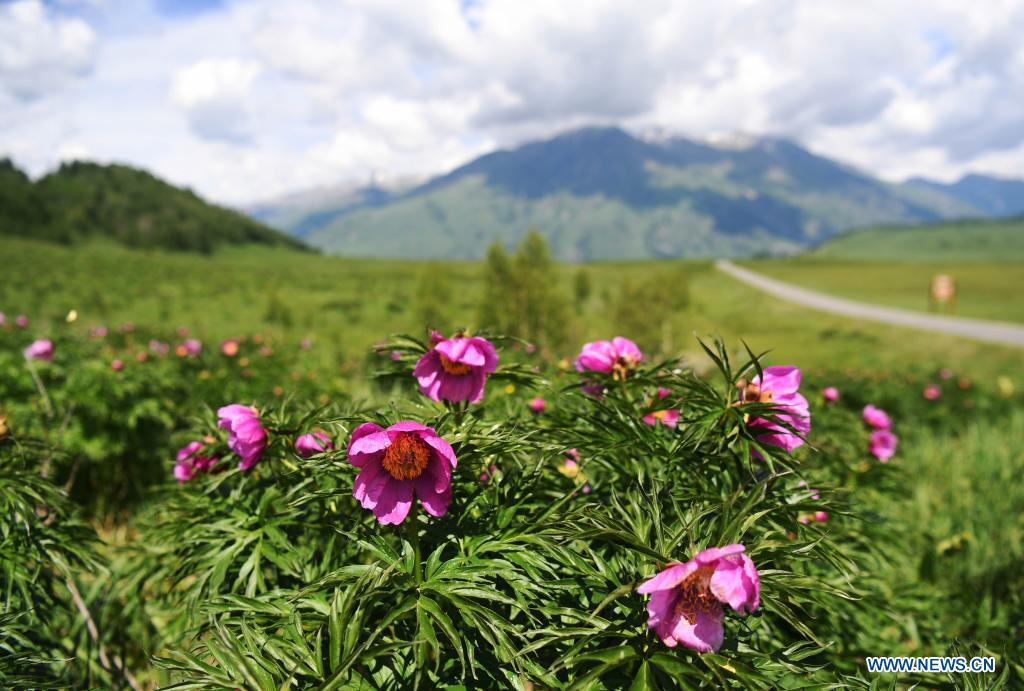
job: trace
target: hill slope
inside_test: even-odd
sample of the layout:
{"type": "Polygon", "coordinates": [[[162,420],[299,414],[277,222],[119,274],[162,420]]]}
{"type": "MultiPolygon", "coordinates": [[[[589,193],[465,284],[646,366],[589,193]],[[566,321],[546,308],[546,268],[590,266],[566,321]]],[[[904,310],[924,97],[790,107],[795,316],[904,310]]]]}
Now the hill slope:
{"type": "Polygon", "coordinates": [[[0,235],[14,235],[67,243],[90,239],[107,238],[131,247],[157,247],[176,250],[208,252],[221,245],[258,244],[302,248],[302,243],[234,211],[209,204],[190,191],[172,186],[144,171],[125,166],[76,162],[62,165],[60,169],[33,183],[8,161],[0,161],[0,235]]]}
{"type": "Polygon", "coordinates": [[[888,222],[929,221],[955,215],[979,215],[979,210],[939,189],[890,185],[780,139],[751,139],[728,146],[715,146],[682,138],[639,138],[616,128],[587,128],[509,150],[490,153],[409,191],[352,203],[344,198],[332,209],[321,205],[310,215],[295,214],[283,227],[323,249],[358,256],[479,258],[493,240],[512,245],[533,225],[548,236],[558,259],[573,261],[616,258],[731,256],[764,253],[793,253],[849,228],[888,222]]]}
{"type": "Polygon", "coordinates": [[[951,184],[946,184],[919,178],[909,181],[907,186],[932,190],[953,197],[975,209],[983,215],[990,216],[1010,216],[1024,213],[1024,180],[1007,179],[975,174],[970,174],[951,184]]]}
{"type": "Polygon", "coordinates": [[[1024,261],[1024,217],[1003,220],[966,220],[916,226],[884,226],[855,231],[837,237],[812,250],[807,256],[825,258],[867,260],[926,261],[948,260],[953,261],[1024,261]]]}

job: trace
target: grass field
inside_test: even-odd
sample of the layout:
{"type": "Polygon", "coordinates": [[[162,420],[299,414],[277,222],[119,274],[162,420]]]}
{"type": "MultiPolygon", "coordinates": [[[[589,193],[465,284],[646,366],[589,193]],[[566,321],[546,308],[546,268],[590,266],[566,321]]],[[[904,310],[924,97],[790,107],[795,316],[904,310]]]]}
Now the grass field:
{"type": "MultiPolygon", "coordinates": [[[[322,366],[333,371],[359,370],[371,346],[393,332],[423,332],[424,322],[446,329],[478,324],[484,278],[482,264],[463,262],[435,263],[350,259],[259,249],[229,250],[210,257],[158,252],[141,252],[104,245],[69,248],[14,239],[4,246],[8,262],[6,279],[0,286],[0,310],[10,315],[22,312],[57,321],[76,308],[83,330],[100,323],[113,326],[126,321],[188,327],[201,338],[222,339],[256,331],[294,340],[311,337],[322,366]]],[[[754,349],[772,349],[772,362],[798,362],[811,369],[841,370],[846,368],[934,370],[943,367],[957,367],[980,379],[1015,370],[1020,354],[1012,349],[821,314],[774,300],[713,270],[708,262],[673,261],[592,264],[586,267],[594,289],[578,310],[571,310],[565,352],[549,353],[553,360],[573,355],[583,342],[613,335],[624,328],[616,309],[625,286],[657,276],[664,291],[688,294],[688,300],[666,317],[666,337],[642,345],[706,362],[694,337],[720,336],[739,349],[740,338],[754,349]]],[[[757,270],[807,286],[885,304],[913,307],[917,286],[936,270],[930,265],[917,267],[789,261],[756,263],[757,270]],[[847,282],[857,289],[842,292],[847,282]]],[[[961,313],[982,317],[1024,320],[1024,300],[1000,299],[1000,295],[1020,295],[1016,266],[977,266],[955,274],[961,276],[961,313]]],[[[576,267],[559,267],[555,280],[567,297],[576,267]]],[[[653,310],[658,306],[638,304],[636,311],[653,310]]]]}
{"type": "MultiPolygon", "coordinates": [[[[836,317],[779,302],[697,261],[607,263],[553,267],[550,298],[566,302],[563,341],[532,356],[507,341],[483,404],[444,408],[416,396],[411,357],[377,358],[370,349],[393,333],[474,326],[481,319],[491,277],[484,263],[371,261],[248,248],[204,256],[129,250],[99,243],[74,248],[16,239],[5,243],[0,366],[0,453],[0,502],[46,479],[35,464],[50,468],[81,516],[107,572],[77,576],[106,643],[119,649],[144,689],[189,680],[197,686],[278,688],[291,682],[296,651],[313,650],[303,681],[322,683],[344,635],[358,641],[380,620],[388,649],[409,656],[424,639],[453,665],[472,640],[477,672],[506,669],[491,653],[491,631],[518,637],[506,607],[512,597],[537,597],[526,609],[584,623],[566,634],[580,647],[539,650],[536,665],[518,673],[544,680],[561,655],[609,688],[699,688],[709,669],[652,638],[635,584],[667,559],[690,547],[743,541],[765,569],[762,611],[752,625],[730,627],[721,669],[737,675],[731,688],[790,687],[806,682],[863,677],[865,655],[995,654],[1003,681],[902,677],[896,687],[1012,688],[1020,678],[1021,548],[1024,490],[1019,483],[1024,439],[1019,350],[836,317]],[[460,456],[450,517],[407,522],[407,551],[392,526],[377,526],[354,501],[346,447],[354,424],[374,417],[424,419],[455,440],[460,456]],[[776,457],[775,472],[733,447],[748,421],[734,408],[738,372],[724,382],[694,337],[723,338],[731,355],[770,349],[763,365],[799,365],[812,419],[807,445],[776,457]],[[258,406],[272,442],[254,471],[198,476],[179,487],[170,472],[178,448],[194,438],[227,455],[211,412],[231,400],[258,406]],[[599,401],[579,395],[580,378],[566,370],[584,342],[617,335],[633,336],[650,357],[682,355],[707,377],[691,381],[651,367],[599,401]],[[358,592],[359,608],[342,617],[347,579],[391,553],[393,543],[412,566],[391,565],[378,590],[358,592]],[[862,409],[869,402],[889,411],[900,446],[890,463],[872,458],[862,409]],[[639,413],[661,382],[689,416],[677,429],[642,425],[639,413]],[[197,357],[155,355],[149,337],[178,341],[177,326],[208,343],[197,357]],[[327,431],[340,451],[300,461],[292,439],[312,428],[327,431]],[[822,638],[806,669],[790,667],[804,623],[822,638]],[[26,363],[21,351],[32,338],[54,338],[54,363],[26,363]],[[552,466],[577,446],[590,465],[574,479],[552,466]],[[693,487],[662,503],[644,479],[664,487],[693,487]],[[586,629],[607,592],[609,626],[586,629]],[[242,353],[223,355],[215,343],[242,337],[242,353]],[[366,374],[393,367],[396,378],[374,385],[366,374]],[[539,394],[548,401],[544,414],[531,413],[526,402],[539,394]],[[259,660],[265,684],[248,682],[252,660],[259,660]],[[562,511],[539,532],[532,516],[562,511]],[[203,664],[167,664],[186,650],[203,664]],[[826,384],[842,391],[835,404],[821,399],[826,384]],[[831,517],[802,521],[797,513],[820,509],[831,517]],[[103,323],[111,334],[93,339],[87,331],[103,323]],[[591,667],[613,655],[626,666],[591,667]],[[115,330],[129,320],[139,327],[132,335],[115,330]],[[26,329],[12,324],[17,314],[30,315],[26,329]],[[934,383],[943,387],[935,399],[922,395],[934,383]],[[570,543],[563,561],[544,561],[570,543]],[[601,553],[592,570],[580,555],[601,553]],[[577,486],[588,499],[568,502],[577,486]],[[586,586],[566,600],[571,582],[586,586]],[[301,610],[303,627],[288,629],[301,610]],[[822,493],[807,501],[807,485],[822,493]]],[[[752,263],[767,274],[815,287],[857,285],[861,299],[883,302],[930,276],[937,266],[797,260],[752,263]]],[[[91,659],[93,643],[58,580],[44,641],[55,660],[91,659]]],[[[996,297],[1013,286],[1018,265],[990,263],[947,267],[984,300],[964,300],[965,308],[1020,315],[996,297]]],[[[74,663],[65,671],[88,686],[113,686],[119,671],[74,663]]],[[[37,498],[5,518],[12,527],[38,518],[37,498]]],[[[357,673],[388,681],[371,650],[357,673]]],[[[0,621],[0,630],[20,635],[22,624],[0,621]]],[[[429,673],[457,681],[452,665],[429,673]]],[[[427,669],[417,651],[408,668],[427,669]]],[[[69,534],[67,545],[92,544],[69,534]]]]}
{"type": "Polygon", "coordinates": [[[826,259],[908,262],[954,261],[959,262],[1024,262],[1024,218],[997,221],[979,220],[956,221],[916,226],[887,226],[853,231],[832,239],[811,252],[810,256],[826,259]]]}
{"type": "Polygon", "coordinates": [[[948,313],[959,316],[1018,322],[1024,322],[1024,262],[967,262],[956,259],[930,262],[896,263],[889,261],[858,261],[810,257],[789,260],[748,262],[745,266],[771,277],[823,292],[862,301],[924,312],[929,309],[928,298],[932,277],[938,274],[952,275],[957,281],[957,298],[955,308],[948,313]]]}

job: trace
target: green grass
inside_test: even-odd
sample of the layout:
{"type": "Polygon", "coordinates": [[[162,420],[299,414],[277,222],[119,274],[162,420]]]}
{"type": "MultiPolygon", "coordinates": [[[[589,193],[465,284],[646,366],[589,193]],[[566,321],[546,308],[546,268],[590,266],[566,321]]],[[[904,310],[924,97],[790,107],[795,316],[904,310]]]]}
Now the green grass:
{"type": "MultiPolygon", "coordinates": [[[[186,326],[203,339],[219,339],[256,332],[288,339],[313,338],[324,367],[335,373],[361,369],[371,345],[396,332],[424,333],[423,304],[443,294],[436,326],[445,329],[477,325],[483,285],[483,265],[469,262],[426,263],[391,260],[348,259],[258,248],[230,250],[207,257],[158,252],[140,252],[101,244],[69,248],[18,239],[5,243],[6,275],[0,287],[0,312],[30,314],[35,321],[62,320],[70,309],[77,309],[82,329],[98,324],[117,325],[125,321],[169,327],[186,326]]],[[[590,298],[569,319],[566,347],[549,356],[572,358],[583,342],[626,331],[616,316],[624,286],[660,275],[665,291],[689,290],[688,306],[663,316],[667,326],[656,343],[638,334],[641,345],[651,352],[663,343],[665,354],[684,353],[705,362],[694,336],[721,335],[739,351],[741,338],[754,349],[772,349],[771,362],[795,362],[807,368],[861,367],[882,370],[957,368],[977,378],[990,378],[1018,369],[1020,351],[959,339],[831,316],[776,301],[713,270],[707,262],[668,261],[594,264],[587,266],[593,288],[590,298]]],[[[758,263],[758,268],[782,277],[792,266],[815,268],[816,263],[758,263]]],[[[884,284],[906,268],[878,267],[873,277],[858,284],[884,284]]],[[[561,267],[554,279],[567,297],[577,267],[561,267]]],[[[990,317],[1024,313],[992,297],[990,317]]],[[[1011,277],[977,266],[978,276],[1011,287],[1011,277]]],[[[657,305],[637,304],[626,309],[657,310],[657,305]]],[[[808,276],[830,275],[830,264],[808,276]]]]}
{"type": "Polygon", "coordinates": [[[789,260],[751,262],[746,264],[750,268],[771,277],[823,292],[861,301],[927,312],[930,283],[935,274],[950,274],[957,280],[957,298],[955,308],[947,313],[959,316],[1018,322],[1024,322],[1024,261],[977,263],[955,260],[904,264],[882,261],[859,261],[802,258],[789,260]]]}
{"type": "Polygon", "coordinates": [[[809,256],[825,259],[838,259],[903,262],[953,261],[958,262],[1024,262],[1024,218],[995,221],[970,220],[915,226],[885,226],[849,232],[825,243],[810,252],[809,256]]]}

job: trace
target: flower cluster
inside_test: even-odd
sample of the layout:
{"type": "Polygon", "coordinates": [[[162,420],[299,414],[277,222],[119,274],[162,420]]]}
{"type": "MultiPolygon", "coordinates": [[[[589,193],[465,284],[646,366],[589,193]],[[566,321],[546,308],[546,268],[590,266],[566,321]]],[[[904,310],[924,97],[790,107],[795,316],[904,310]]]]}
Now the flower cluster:
{"type": "Polygon", "coordinates": [[[724,639],[724,604],[742,614],[749,614],[758,608],[760,600],[760,578],[752,560],[744,553],[745,549],[740,543],[723,547],[705,549],[685,563],[672,564],[639,586],[637,592],[651,595],[647,608],[649,616],[648,625],[669,648],[681,644],[699,652],[714,652],[720,648],[724,639]]]}
{"type": "Polygon", "coordinates": [[[238,404],[231,404],[218,409],[218,426],[229,431],[228,447],[240,457],[239,468],[243,470],[249,470],[260,460],[268,442],[268,436],[260,421],[259,413],[255,408],[238,404]]]}
{"type": "Polygon", "coordinates": [[[863,418],[865,422],[872,430],[869,437],[869,452],[878,460],[885,463],[895,454],[898,438],[891,430],[892,424],[890,416],[883,410],[869,403],[863,410],[863,418]]]}

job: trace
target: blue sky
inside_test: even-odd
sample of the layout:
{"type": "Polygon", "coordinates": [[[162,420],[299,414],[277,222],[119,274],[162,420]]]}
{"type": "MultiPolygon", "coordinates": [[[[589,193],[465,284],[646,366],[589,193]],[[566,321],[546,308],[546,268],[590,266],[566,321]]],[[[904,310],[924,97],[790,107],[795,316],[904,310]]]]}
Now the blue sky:
{"type": "Polygon", "coordinates": [[[735,132],[793,137],[812,149],[895,181],[916,174],[950,180],[970,170],[1024,178],[1024,3],[1002,0],[979,3],[962,0],[793,0],[782,2],[675,0],[575,0],[572,4],[532,0],[61,0],[0,0],[0,151],[37,176],[67,159],[83,158],[136,164],[218,201],[239,205],[309,188],[437,174],[487,151],[587,124],[619,124],[635,131],[661,127],[692,137],[715,139],[735,132]]]}

